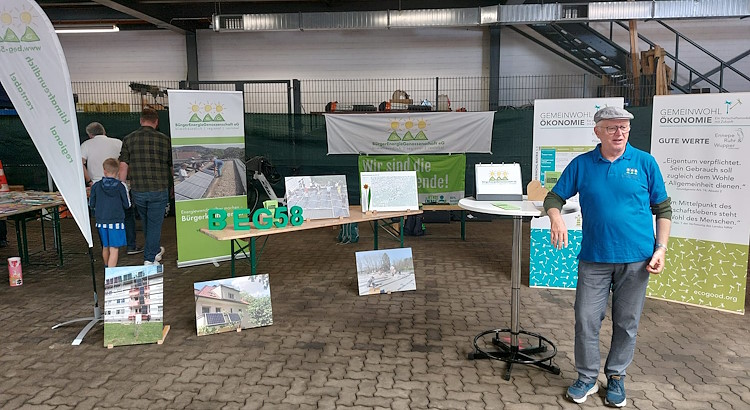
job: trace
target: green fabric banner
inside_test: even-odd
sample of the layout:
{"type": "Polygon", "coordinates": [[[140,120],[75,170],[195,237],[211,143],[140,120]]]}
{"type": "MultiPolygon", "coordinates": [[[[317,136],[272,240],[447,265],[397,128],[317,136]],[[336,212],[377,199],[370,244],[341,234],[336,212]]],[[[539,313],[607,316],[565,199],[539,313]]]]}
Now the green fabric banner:
{"type": "Polygon", "coordinates": [[[425,204],[438,203],[457,204],[460,199],[464,197],[465,183],[466,155],[462,154],[455,154],[451,155],[381,155],[359,156],[358,165],[360,172],[416,171],[418,188],[419,202],[425,204]]]}

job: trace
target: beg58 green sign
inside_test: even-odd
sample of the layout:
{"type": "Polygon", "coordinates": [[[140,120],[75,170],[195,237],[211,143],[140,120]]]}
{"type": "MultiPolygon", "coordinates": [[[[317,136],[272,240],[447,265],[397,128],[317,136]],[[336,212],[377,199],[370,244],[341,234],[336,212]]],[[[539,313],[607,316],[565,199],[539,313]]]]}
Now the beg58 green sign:
{"type": "MultiPolygon", "coordinates": [[[[303,209],[298,206],[292,206],[287,214],[287,207],[277,207],[272,211],[265,208],[261,208],[257,210],[251,216],[249,208],[235,209],[233,213],[234,230],[250,230],[252,225],[257,229],[269,229],[273,227],[281,228],[286,227],[290,222],[292,226],[301,226],[304,220],[303,215],[303,209]]],[[[226,226],[227,213],[225,209],[216,209],[208,209],[208,218],[209,230],[223,230],[226,226]]]]}

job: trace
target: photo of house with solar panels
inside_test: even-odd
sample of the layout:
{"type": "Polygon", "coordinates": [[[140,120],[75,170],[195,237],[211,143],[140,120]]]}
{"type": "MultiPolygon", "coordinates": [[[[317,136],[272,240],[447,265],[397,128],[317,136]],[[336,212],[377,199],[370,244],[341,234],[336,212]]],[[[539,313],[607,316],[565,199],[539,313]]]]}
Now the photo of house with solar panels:
{"type": "Polygon", "coordinates": [[[105,268],[104,327],[104,346],[116,346],[155,343],[162,339],[163,323],[163,265],[153,265],[147,266],[140,265],[136,266],[105,268]]]}
{"type": "Polygon", "coordinates": [[[196,311],[196,327],[198,336],[213,334],[271,325],[273,323],[269,276],[265,274],[231,278],[219,280],[199,282],[194,284],[194,291],[196,311]]]}

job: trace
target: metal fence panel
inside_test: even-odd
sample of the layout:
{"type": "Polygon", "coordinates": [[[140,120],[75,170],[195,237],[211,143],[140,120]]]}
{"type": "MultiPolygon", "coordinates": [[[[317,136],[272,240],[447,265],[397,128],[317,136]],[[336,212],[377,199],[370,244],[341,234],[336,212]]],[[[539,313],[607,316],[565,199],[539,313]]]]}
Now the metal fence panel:
{"type": "Polygon", "coordinates": [[[203,81],[192,84],[176,81],[90,82],[73,82],[78,112],[138,112],[145,107],[152,107],[160,110],[168,107],[168,89],[193,87],[202,90],[243,91],[245,113],[304,114],[325,112],[329,103],[336,102],[340,111],[368,111],[379,110],[381,103],[390,102],[392,110],[447,110],[446,100],[450,100],[450,110],[486,111],[495,106],[499,109],[530,107],[535,99],[602,97],[623,97],[630,106],[649,105],[653,96],[655,81],[653,76],[641,76],[640,89],[636,92],[632,78],[586,74],[573,75],[521,76],[507,76],[494,79],[487,77],[439,77],[323,80],[269,80],[203,81]],[[497,83],[498,101],[490,101],[490,85],[497,83]]]}

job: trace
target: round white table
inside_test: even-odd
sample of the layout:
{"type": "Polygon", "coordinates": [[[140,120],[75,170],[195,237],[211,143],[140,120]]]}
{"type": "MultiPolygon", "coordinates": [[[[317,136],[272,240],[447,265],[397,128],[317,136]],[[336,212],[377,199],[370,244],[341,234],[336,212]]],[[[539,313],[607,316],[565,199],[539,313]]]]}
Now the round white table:
{"type": "MultiPolygon", "coordinates": [[[[519,318],[521,270],[522,224],[523,217],[538,217],[546,215],[540,202],[534,202],[526,200],[518,201],[478,201],[472,198],[464,198],[459,201],[459,206],[469,211],[487,214],[509,216],[513,217],[512,258],[511,273],[511,327],[507,329],[494,329],[482,332],[474,338],[474,352],[469,354],[469,359],[492,359],[504,361],[508,363],[505,379],[509,381],[512,367],[515,363],[535,366],[556,374],[560,373],[559,367],[553,364],[552,359],[556,354],[556,348],[550,340],[538,334],[520,330],[519,318]],[[488,351],[478,345],[479,341],[489,334],[494,334],[492,344],[500,350],[488,351]],[[537,345],[519,348],[519,334],[528,335],[537,340],[537,345]],[[500,338],[500,333],[509,333],[509,344],[500,338]]],[[[564,205],[563,213],[575,212],[579,209],[577,204],[569,204],[564,205]]]]}

